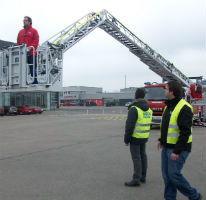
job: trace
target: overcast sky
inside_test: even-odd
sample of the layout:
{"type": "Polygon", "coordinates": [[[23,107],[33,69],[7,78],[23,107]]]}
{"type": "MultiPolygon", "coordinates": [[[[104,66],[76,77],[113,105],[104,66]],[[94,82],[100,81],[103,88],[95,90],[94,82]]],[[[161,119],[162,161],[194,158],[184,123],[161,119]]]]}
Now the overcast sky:
{"type": "MultiPolygon", "coordinates": [[[[138,37],[172,63],[187,76],[206,76],[206,0],[126,0],[128,1],[104,0],[100,1],[94,0],[79,0],[75,1],[63,0],[54,1],[50,0],[38,0],[34,1],[18,0],[0,0],[0,22],[1,26],[0,33],[0,39],[15,42],[17,35],[23,24],[23,17],[27,15],[31,17],[33,21],[33,27],[38,30],[41,44],[52,36],[78,19],[91,11],[98,12],[103,9],[107,10],[138,37]]],[[[161,78],[153,72],[134,55],[130,53],[128,49],[99,28],[98,28],[91,33],[64,54],[63,81],[63,86],[85,86],[102,87],[104,91],[118,91],[125,86],[125,75],[126,77],[126,87],[139,87],[144,85],[144,82],[150,81],[161,82],[161,78]]]]}

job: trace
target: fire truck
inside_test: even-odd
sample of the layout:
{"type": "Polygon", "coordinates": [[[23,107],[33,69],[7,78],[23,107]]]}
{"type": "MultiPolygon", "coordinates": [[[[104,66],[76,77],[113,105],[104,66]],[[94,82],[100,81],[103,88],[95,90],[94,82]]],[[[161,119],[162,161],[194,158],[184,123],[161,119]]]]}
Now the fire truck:
{"type": "MultiPolygon", "coordinates": [[[[202,92],[198,92],[200,87],[195,84],[169,61],[140,39],[111,14],[106,10],[102,10],[97,13],[92,12],[85,15],[44,42],[37,48],[37,56],[36,63],[30,65],[27,61],[27,57],[28,53],[32,47],[28,47],[24,44],[18,45],[14,45],[0,49],[0,88],[2,92],[17,92],[24,91],[28,92],[35,91],[60,91],[62,86],[63,54],[76,44],[88,34],[97,28],[100,28],[119,42],[129,49],[129,51],[133,54],[145,64],[154,72],[163,78],[163,83],[172,80],[179,81],[182,85],[184,87],[190,88],[190,92],[187,92],[191,103],[199,101],[202,97],[202,92]],[[38,84],[32,84],[36,77],[38,84]],[[29,70],[33,67],[33,73],[29,70]]],[[[153,111],[154,119],[161,116],[164,106],[165,97],[162,95],[163,93],[164,84],[153,85],[149,85],[145,86],[148,91],[147,96],[150,106],[153,111]]],[[[200,116],[199,112],[200,112],[198,107],[197,115],[200,116]]]]}
{"type": "MultiPolygon", "coordinates": [[[[161,121],[162,114],[165,106],[165,102],[167,99],[165,95],[164,89],[166,85],[166,83],[154,83],[147,82],[145,83],[146,97],[147,101],[148,99],[149,107],[152,109],[153,113],[152,121],[152,125],[159,125],[161,121]]],[[[203,119],[204,110],[205,105],[199,101],[203,100],[203,89],[201,84],[195,83],[191,83],[188,88],[183,88],[183,96],[187,102],[188,101],[193,107],[194,112],[194,116],[193,125],[204,126],[203,119]]],[[[199,79],[199,77],[196,78],[199,79]]]]}

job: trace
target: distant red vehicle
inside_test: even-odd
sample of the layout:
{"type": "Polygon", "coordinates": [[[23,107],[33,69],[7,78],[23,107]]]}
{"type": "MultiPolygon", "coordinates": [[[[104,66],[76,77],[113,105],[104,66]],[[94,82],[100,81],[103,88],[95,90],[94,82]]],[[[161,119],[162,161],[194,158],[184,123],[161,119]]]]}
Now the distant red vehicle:
{"type": "Polygon", "coordinates": [[[0,115],[3,116],[4,114],[4,108],[1,108],[0,106],[0,115]]]}
{"type": "Polygon", "coordinates": [[[23,106],[18,106],[17,109],[17,113],[20,114],[32,114],[33,113],[32,109],[25,105],[21,105],[23,106]]]}
{"type": "Polygon", "coordinates": [[[37,113],[41,114],[43,111],[43,109],[39,107],[31,105],[26,105],[26,107],[32,109],[32,113],[37,114],[37,113]]]}

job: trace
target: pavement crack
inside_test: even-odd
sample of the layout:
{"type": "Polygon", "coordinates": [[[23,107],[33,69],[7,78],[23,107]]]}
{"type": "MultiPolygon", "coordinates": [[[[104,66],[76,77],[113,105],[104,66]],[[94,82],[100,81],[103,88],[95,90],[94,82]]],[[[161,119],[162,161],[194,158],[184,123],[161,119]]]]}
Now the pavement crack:
{"type": "Polygon", "coordinates": [[[19,158],[27,156],[30,156],[35,154],[47,152],[51,151],[58,150],[65,148],[71,147],[75,145],[75,146],[77,145],[88,144],[96,142],[102,140],[100,141],[112,138],[121,137],[121,135],[112,135],[114,136],[109,135],[109,136],[102,138],[98,138],[94,140],[85,141],[81,141],[71,144],[64,145],[56,147],[49,148],[42,150],[35,151],[31,152],[25,153],[20,154],[11,156],[7,156],[0,158],[0,161],[6,160],[10,160],[19,158]]]}

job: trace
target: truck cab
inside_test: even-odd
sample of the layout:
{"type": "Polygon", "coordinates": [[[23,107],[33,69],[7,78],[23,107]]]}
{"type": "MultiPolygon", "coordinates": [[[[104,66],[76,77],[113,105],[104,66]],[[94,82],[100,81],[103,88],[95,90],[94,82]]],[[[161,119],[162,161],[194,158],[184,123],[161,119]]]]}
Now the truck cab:
{"type": "Polygon", "coordinates": [[[164,89],[166,84],[147,84],[149,85],[145,85],[145,87],[146,93],[145,98],[148,102],[150,108],[153,112],[152,121],[152,125],[159,125],[161,121],[162,114],[165,106],[165,105],[164,101],[168,99],[165,97],[164,89]]]}

